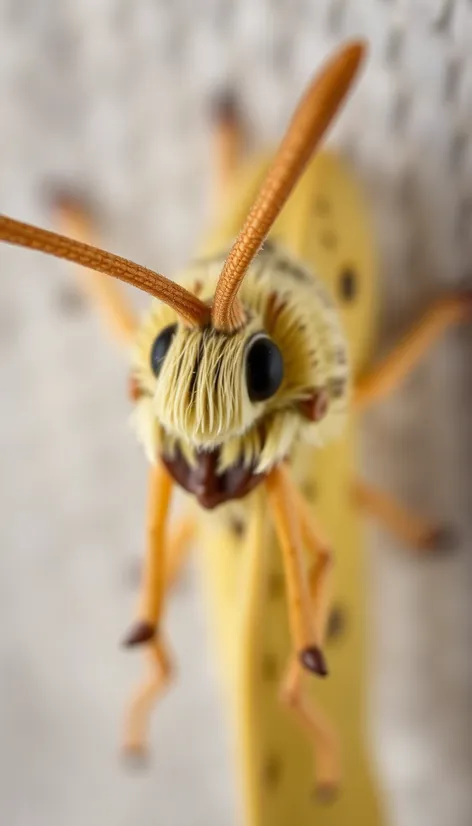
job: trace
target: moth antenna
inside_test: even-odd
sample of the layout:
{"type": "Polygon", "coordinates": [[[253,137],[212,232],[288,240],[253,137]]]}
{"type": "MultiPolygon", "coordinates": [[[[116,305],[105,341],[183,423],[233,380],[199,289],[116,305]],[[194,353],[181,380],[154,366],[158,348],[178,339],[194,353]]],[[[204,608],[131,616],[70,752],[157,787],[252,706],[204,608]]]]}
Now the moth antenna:
{"type": "Polygon", "coordinates": [[[195,296],[180,285],[149,269],[85,243],[73,240],[51,231],[38,228],[0,214],[0,241],[15,245],[32,249],[63,259],[116,278],[132,285],[161,300],[174,309],[184,321],[193,326],[202,326],[209,322],[210,314],[209,308],[195,296]]]}
{"type": "Polygon", "coordinates": [[[365,54],[366,46],[362,41],[354,41],[347,44],[329,60],[321,71],[312,81],[297,107],[287,131],[257,197],[224,265],[216,289],[212,309],[212,324],[217,329],[230,332],[244,324],[244,313],[236,295],[249,265],[257,253],[309,161],[314,150],[329,126],[352,84],[365,54]]]}

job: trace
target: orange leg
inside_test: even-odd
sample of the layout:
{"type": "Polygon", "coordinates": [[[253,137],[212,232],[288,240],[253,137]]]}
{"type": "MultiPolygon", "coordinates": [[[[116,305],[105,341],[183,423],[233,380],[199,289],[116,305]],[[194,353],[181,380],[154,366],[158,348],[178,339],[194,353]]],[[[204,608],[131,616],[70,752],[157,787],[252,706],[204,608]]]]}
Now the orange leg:
{"type": "Polygon", "coordinates": [[[366,484],[356,479],[353,490],[356,503],[368,514],[375,517],[397,537],[406,544],[421,551],[441,550],[447,545],[453,545],[453,538],[445,528],[433,524],[422,517],[411,511],[384,492],[366,484]]]}
{"type": "MultiPolygon", "coordinates": [[[[292,658],[281,689],[281,700],[292,712],[302,730],[313,745],[314,751],[316,787],[317,796],[323,801],[329,802],[336,793],[341,780],[340,751],[339,741],[333,726],[323,711],[304,691],[302,670],[298,658],[292,658]]],[[[316,559],[309,573],[309,586],[314,615],[314,637],[321,649],[325,639],[330,607],[330,592],[333,564],[333,556],[331,548],[320,527],[317,523],[302,493],[294,486],[294,499],[303,541],[307,549],[316,554],[316,559]]]]}
{"type": "MultiPolygon", "coordinates": [[[[196,531],[196,520],[194,516],[190,514],[185,514],[177,521],[176,526],[172,528],[168,542],[168,551],[166,555],[166,592],[171,590],[176,584],[182,572],[184,565],[187,560],[192,541],[194,540],[196,531]]],[[[139,572],[136,573],[136,579],[141,577],[142,569],[139,565],[139,572]]],[[[133,580],[135,570],[133,566],[133,580]]]]}
{"type": "Polygon", "coordinates": [[[298,660],[294,658],[291,662],[281,688],[281,702],[291,710],[299,725],[314,747],[316,787],[317,796],[323,801],[328,802],[332,800],[338,790],[341,779],[341,766],[339,741],[333,726],[325,714],[311,699],[307,697],[303,687],[303,676],[302,669],[298,660]]]}
{"type": "Polygon", "coordinates": [[[331,602],[331,589],[334,559],[331,547],[302,493],[294,485],[295,502],[298,516],[300,523],[303,541],[307,549],[317,556],[309,572],[309,585],[314,614],[314,635],[317,643],[321,649],[324,644],[331,602]]]}
{"type": "MultiPolygon", "coordinates": [[[[338,739],[329,721],[321,710],[306,694],[303,687],[304,672],[297,656],[291,658],[289,667],[280,690],[280,702],[292,711],[298,723],[313,745],[315,757],[315,772],[318,794],[324,799],[330,799],[337,788],[340,776],[338,739]]],[[[261,607],[264,591],[264,577],[266,572],[265,539],[267,527],[265,499],[257,492],[253,500],[248,534],[243,553],[244,565],[241,593],[242,597],[241,620],[238,632],[241,646],[252,647],[254,640],[254,628],[264,622],[264,617],[261,607]]]]}
{"type": "Polygon", "coordinates": [[[161,614],[166,584],[166,563],[165,546],[167,519],[173,486],[173,482],[162,462],[152,466],[150,474],[148,511],[148,541],[138,619],[125,640],[127,647],[151,641],[158,627],[161,614]]]}
{"type": "Polygon", "coordinates": [[[193,514],[185,514],[178,521],[170,537],[168,545],[169,549],[166,567],[166,588],[170,589],[174,586],[182,571],[183,566],[187,559],[191,544],[195,537],[196,531],[196,520],[193,514]]]}
{"type": "MultiPolygon", "coordinates": [[[[135,314],[119,287],[112,278],[80,267],[80,279],[85,289],[93,301],[99,308],[105,322],[114,336],[123,344],[129,345],[134,335],[137,325],[135,314]]],[[[83,242],[94,244],[93,222],[85,207],[68,195],[59,194],[55,199],[55,205],[59,229],[70,237],[83,242]]]]}
{"type": "Polygon", "coordinates": [[[305,668],[321,676],[327,675],[323,653],[315,638],[312,623],[311,601],[304,563],[300,521],[297,515],[296,500],[293,486],[288,469],[281,464],[272,470],[265,481],[271,505],[276,530],[282,551],[287,589],[289,616],[292,637],[299,657],[305,668]]]}
{"type": "Polygon", "coordinates": [[[472,320],[472,294],[468,292],[438,300],[387,357],[375,368],[356,383],[354,394],[354,406],[356,410],[362,410],[372,403],[384,398],[395,389],[398,385],[411,371],[420,359],[443,333],[451,326],[472,320]]]}
{"type": "Polygon", "coordinates": [[[133,756],[144,757],[148,749],[148,736],[150,716],[157,699],[162,695],[170,683],[173,671],[171,659],[164,642],[160,639],[147,645],[146,654],[149,661],[149,675],[143,680],[130,704],[125,720],[123,746],[125,753],[133,756]]]}

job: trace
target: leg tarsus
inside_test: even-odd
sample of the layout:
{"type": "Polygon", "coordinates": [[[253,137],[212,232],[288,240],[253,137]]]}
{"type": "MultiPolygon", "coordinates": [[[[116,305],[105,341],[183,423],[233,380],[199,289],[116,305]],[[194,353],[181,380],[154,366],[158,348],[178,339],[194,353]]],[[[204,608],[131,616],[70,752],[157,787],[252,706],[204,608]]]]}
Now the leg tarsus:
{"type": "Polygon", "coordinates": [[[294,658],[290,663],[281,687],[280,696],[281,703],[292,712],[302,730],[314,747],[315,773],[315,793],[318,798],[327,802],[333,799],[338,792],[341,781],[341,772],[340,749],[338,739],[333,727],[327,716],[313,700],[307,697],[303,687],[303,673],[298,661],[294,658]]]}
{"type": "Polygon", "coordinates": [[[321,640],[316,639],[311,607],[311,598],[303,551],[300,519],[297,510],[296,488],[291,479],[288,469],[283,464],[273,468],[265,482],[269,498],[276,531],[281,548],[287,592],[290,629],[295,650],[300,652],[304,666],[309,667],[303,660],[303,652],[321,648],[321,640]]]}
{"type": "Polygon", "coordinates": [[[359,411],[380,400],[395,390],[399,384],[414,368],[420,359],[447,329],[454,325],[472,320],[472,291],[470,290],[437,299],[425,314],[408,332],[392,351],[384,360],[356,382],[353,403],[355,409],[359,411]]]}
{"type": "Polygon", "coordinates": [[[379,522],[406,545],[419,551],[430,552],[443,552],[454,548],[457,542],[454,530],[447,526],[437,525],[430,522],[414,512],[385,492],[358,479],[355,481],[353,490],[356,503],[365,513],[376,518],[379,522]]]}
{"type": "MultiPolygon", "coordinates": [[[[148,678],[143,681],[130,705],[125,723],[124,752],[135,763],[141,764],[145,760],[147,751],[146,743],[149,720],[153,705],[167,687],[172,677],[173,668],[170,656],[165,645],[160,638],[155,636],[156,632],[155,626],[145,621],[137,621],[123,641],[127,647],[146,644],[151,672],[148,678]]],[[[169,553],[166,559],[165,582],[166,591],[171,587],[180,572],[187,555],[188,547],[195,534],[196,523],[193,515],[187,513],[179,521],[169,544],[169,553]]]]}
{"type": "Polygon", "coordinates": [[[458,539],[456,531],[450,525],[437,525],[431,527],[422,537],[420,543],[416,546],[418,550],[422,550],[436,554],[448,553],[456,549],[458,545],[458,539]]]}
{"type": "Polygon", "coordinates": [[[159,697],[167,689],[173,675],[173,667],[169,653],[163,642],[159,640],[149,644],[146,653],[149,659],[150,673],[148,677],[143,680],[131,702],[126,715],[124,728],[123,751],[125,755],[141,759],[146,757],[147,751],[147,742],[150,716],[154,705],[159,697]]]}

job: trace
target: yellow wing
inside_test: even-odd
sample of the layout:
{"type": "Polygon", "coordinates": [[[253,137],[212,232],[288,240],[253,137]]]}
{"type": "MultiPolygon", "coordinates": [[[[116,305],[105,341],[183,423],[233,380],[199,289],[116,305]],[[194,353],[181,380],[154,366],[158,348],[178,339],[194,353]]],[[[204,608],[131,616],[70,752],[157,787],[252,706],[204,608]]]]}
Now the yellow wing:
{"type": "MultiPolygon", "coordinates": [[[[313,797],[313,754],[309,743],[278,700],[279,687],[290,656],[290,647],[281,556],[274,537],[262,552],[256,587],[260,593],[257,608],[242,627],[241,612],[244,596],[239,587],[245,566],[244,548],[249,502],[220,509],[217,513],[201,516],[201,555],[211,621],[216,633],[238,751],[245,826],[312,826],[317,823],[327,826],[376,826],[381,820],[372,771],[368,761],[364,706],[366,701],[365,628],[366,591],[363,570],[363,535],[360,518],[353,505],[352,484],[355,471],[355,428],[351,420],[341,441],[320,450],[306,446],[294,462],[299,483],[336,551],[333,639],[326,645],[330,676],[324,681],[312,677],[310,690],[339,730],[343,755],[344,783],[338,800],[327,807],[313,797]]],[[[372,237],[359,188],[339,157],[321,152],[313,161],[271,233],[328,284],[339,306],[349,341],[353,372],[358,375],[369,358],[375,331],[376,309],[376,266],[372,237]]],[[[269,163],[269,157],[255,161],[239,174],[228,199],[229,208],[200,252],[211,256],[228,247],[240,228],[269,163]]]]}

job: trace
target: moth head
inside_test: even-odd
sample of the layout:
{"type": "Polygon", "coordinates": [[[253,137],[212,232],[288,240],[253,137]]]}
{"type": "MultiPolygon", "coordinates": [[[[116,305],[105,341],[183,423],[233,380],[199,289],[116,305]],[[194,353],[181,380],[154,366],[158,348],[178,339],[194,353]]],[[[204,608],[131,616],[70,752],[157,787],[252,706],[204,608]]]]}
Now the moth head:
{"type": "Polygon", "coordinates": [[[0,216],[0,240],[36,249],[71,261],[130,283],[158,299],[157,319],[149,345],[146,374],[142,380],[142,390],[151,397],[157,422],[175,436],[184,436],[198,446],[209,447],[251,426],[270,406],[283,386],[286,365],[282,351],[265,327],[262,318],[250,314],[240,297],[240,289],[250,266],[315,150],[351,87],[365,51],[363,43],[355,42],[346,45],[330,59],[309,86],[299,105],[241,231],[236,239],[222,268],[213,294],[199,294],[157,273],[86,244],[0,216]]]}
{"type": "Polygon", "coordinates": [[[284,359],[280,348],[264,328],[263,321],[258,314],[247,313],[244,325],[230,333],[218,330],[212,324],[199,328],[179,323],[168,308],[156,303],[151,309],[137,337],[133,362],[133,371],[146,403],[159,423],[170,436],[185,440],[197,449],[212,448],[249,430],[275,403],[284,380],[284,359]]]}

